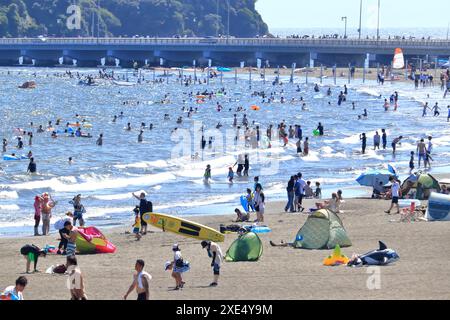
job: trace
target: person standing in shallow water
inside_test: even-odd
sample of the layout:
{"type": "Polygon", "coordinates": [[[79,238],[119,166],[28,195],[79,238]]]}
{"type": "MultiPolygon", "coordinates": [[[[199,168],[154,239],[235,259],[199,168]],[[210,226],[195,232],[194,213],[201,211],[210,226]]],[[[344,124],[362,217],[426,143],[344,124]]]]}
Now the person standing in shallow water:
{"type": "Polygon", "coordinates": [[[99,137],[96,142],[97,146],[102,146],[103,144],[103,134],[100,134],[99,137]]]}
{"type": "Polygon", "coordinates": [[[362,142],[362,154],[365,154],[367,140],[366,135],[367,134],[363,133],[360,135],[360,139],[362,142]]]}

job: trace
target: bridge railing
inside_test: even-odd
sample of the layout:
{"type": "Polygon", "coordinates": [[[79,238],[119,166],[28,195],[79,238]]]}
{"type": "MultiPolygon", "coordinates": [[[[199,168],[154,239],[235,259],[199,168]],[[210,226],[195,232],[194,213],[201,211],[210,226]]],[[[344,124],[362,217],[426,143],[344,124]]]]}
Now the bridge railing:
{"type": "Polygon", "coordinates": [[[403,47],[450,47],[450,41],[446,40],[423,40],[419,39],[395,40],[379,39],[381,40],[365,39],[296,39],[274,38],[171,38],[0,38],[0,45],[38,45],[42,46],[49,45],[176,45],[182,46],[186,45],[229,46],[327,46],[365,46],[369,47],[386,46],[390,47],[394,46],[403,47]]]}

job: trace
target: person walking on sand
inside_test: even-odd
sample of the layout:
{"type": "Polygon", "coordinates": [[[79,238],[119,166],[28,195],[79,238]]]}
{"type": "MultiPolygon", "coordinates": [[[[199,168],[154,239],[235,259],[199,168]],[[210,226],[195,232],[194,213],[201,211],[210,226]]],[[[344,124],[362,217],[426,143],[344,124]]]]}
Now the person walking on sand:
{"type": "Polygon", "coordinates": [[[173,253],[174,251],[174,256],[173,261],[169,262],[169,264],[166,263],[166,270],[172,270],[172,276],[175,280],[176,282],[176,286],[173,290],[179,290],[183,288],[185,283],[182,278],[182,273],[189,271],[190,269],[189,263],[183,259],[181,252],[181,251],[178,244],[174,244],[172,248],[173,253]]]}
{"type": "Polygon", "coordinates": [[[0,300],[15,300],[22,301],[24,300],[23,293],[28,283],[28,281],[26,277],[25,276],[21,276],[15,280],[15,286],[10,286],[6,288],[5,289],[0,295],[0,300]]]}
{"type": "Polygon", "coordinates": [[[73,255],[67,256],[66,265],[68,275],[68,279],[67,283],[70,291],[71,298],[70,300],[78,301],[79,300],[87,300],[88,298],[85,291],[85,286],[84,277],[78,265],[77,258],[73,255]]]}
{"type": "Polygon", "coordinates": [[[220,247],[217,243],[210,241],[203,241],[202,240],[201,245],[204,250],[206,248],[209,257],[212,258],[211,265],[213,269],[213,282],[209,286],[214,287],[218,285],[218,284],[220,273],[221,264],[224,260],[222,251],[220,247]]]}
{"type": "Polygon", "coordinates": [[[392,198],[391,204],[390,208],[384,213],[390,214],[391,210],[395,207],[394,206],[397,208],[397,212],[395,213],[399,214],[400,212],[400,210],[398,202],[400,195],[401,189],[400,184],[392,175],[389,179],[389,182],[393,185],[391,186],[392,198]]]}
{"type": "Polygon", "coordinates": [[[35,195],[34,207],[35,211],[34,218],[35,222],[34,229],[34,236],[40,236],[39,232],[38,231],[39,225],[41,220],[41,216],[42,202],[43,201],[42,197],[37,195],[36,197],[35,195]]]}
{"type": "Polygon", "coordinates": [[[122,299],[127,300],[128,295],[135,289],[137,294],[137,300],[149,300],[150,298],[149,283],[152,278],[152,276],[144,270],[145,264],[144,260],[138,259],[135,264],[135,272],[133,276],[133,281],[127,292],[122,299]]]}
{"type": "Polygon", "coordinates": [[[287,191],[288,201],[285,207],[285,211],[286,213],[289,209],[290,212],[295,212],[294,204],[295,194],[294,190],[295,180],[294,176],[291,176],[286,189],[287,191]]]}
{"type": "Polygon", "coordinates": [[[265,201],[265,197],[263,191],[262,193],[262,189],[261,185],[257,185],[254,197],[254,203],[256,214],[257,214],[257,218],[255,222],[260,222],[258,223],[264,222],[265,201]]]}

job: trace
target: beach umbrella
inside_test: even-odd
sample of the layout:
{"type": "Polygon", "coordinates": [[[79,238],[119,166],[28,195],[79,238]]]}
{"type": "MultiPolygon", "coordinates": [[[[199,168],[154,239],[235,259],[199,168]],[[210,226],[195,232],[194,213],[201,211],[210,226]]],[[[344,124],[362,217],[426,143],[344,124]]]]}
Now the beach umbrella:
{"type": "Polygon", "coordinates": [[[390,172],[394,175],[396,176],[397,174],[397,170],[395,166],[391,164],[388,164],[387,167],[389,172],[390,172]]]}
{"type": "Polygon", "coordinates": [[[389,177],[393,175],[389,170],[383,170],[369,170],[361,174],[356,180],[359,184],[363,186],[367,186],[371,187],[377,185],[381,182],[385,185],[389,182],[389,177]]]}

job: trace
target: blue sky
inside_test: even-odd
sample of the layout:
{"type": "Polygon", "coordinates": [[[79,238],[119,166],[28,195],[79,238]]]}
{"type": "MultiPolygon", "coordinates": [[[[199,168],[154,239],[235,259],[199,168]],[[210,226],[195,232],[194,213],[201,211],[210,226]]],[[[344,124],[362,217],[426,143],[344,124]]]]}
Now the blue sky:
{"type": "MultiPolygon", "coordinates": [[[[256,6],[263,18],[270,28],[305,28],[320,27],[327,28],[344,26],[341,20],[341,16],[348,16],[348,26],[351,28],[358,28],[359,22],[359,14],[360,0],[257,0],[256,6]]],[[[450,18],[450,0],[428,0],[424,1],[412,0],[381,0],[381,5],[380,26],[387,28],[401,28],[416,27],[414,28],[438,27],[447,28],[450,18]]],[[[363,28],[376,28],[377,18],[377,4],[378,0],[363,0],[363,28]]]]}

